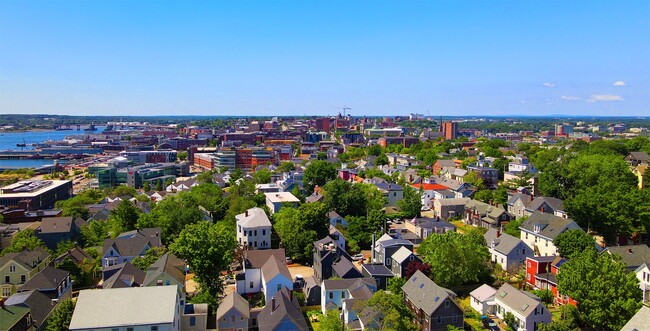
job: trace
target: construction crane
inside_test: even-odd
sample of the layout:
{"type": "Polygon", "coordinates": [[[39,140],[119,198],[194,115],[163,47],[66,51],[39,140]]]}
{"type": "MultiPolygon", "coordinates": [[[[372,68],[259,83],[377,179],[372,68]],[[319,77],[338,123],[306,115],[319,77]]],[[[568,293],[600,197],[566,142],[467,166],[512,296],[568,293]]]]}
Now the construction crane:
{"type": "Polygon", "coordinates": [[[348,111],[352,110],[350,109],[352,108],[345,106],[342,107],[343,113],[343,117],[347,116],[346,115],[346,110],[348,111]]]}

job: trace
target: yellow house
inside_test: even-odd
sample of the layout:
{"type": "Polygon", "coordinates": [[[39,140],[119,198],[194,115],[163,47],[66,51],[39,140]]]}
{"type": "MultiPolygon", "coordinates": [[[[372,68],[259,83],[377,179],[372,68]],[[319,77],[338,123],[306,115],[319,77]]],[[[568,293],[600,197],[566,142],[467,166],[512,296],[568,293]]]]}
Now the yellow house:
{"type": "Polygon", "coordinates": [[[181,299],[184,299],[185,295],[185,262],[174,255],[170,253],[166,253],[147,269],[143,286],[162,286],[173,285],[178,286],[181,295],[181,299]]]}
{"type": "Polygon", "coordinates": [[[648,181],[646,174],[647,171],[649,166],[647,165],[642,164],[635,167],[634,167],[632,172],[637,176],[639,189],[644,189],[647,185],[647,179],[648,181]]]}
{"type": "Polygon", "coordinates": [[[6,298],[12,295],[19,287],[41,271],[50,263],[51,256],[42,246],[30,251],[26,249],[17,253],[8,253],[0,258],[0,294],[2,298],[6,298]]]}

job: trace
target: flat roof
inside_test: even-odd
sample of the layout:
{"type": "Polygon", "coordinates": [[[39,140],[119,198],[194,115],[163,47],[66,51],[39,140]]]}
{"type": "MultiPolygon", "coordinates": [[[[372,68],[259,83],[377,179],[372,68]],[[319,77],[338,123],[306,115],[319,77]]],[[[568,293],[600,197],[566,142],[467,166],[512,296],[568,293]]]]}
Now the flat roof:
{"type": "Polygon", "coordinates": [[[273,203],[296,202],[300,202],[300,200],[294,196],[291,192],[278,192],[274,193],[265,193],[266,198],[272,202],[273,203]]]}
{"type": "Polygon", "coordinates": [[[178,301],[177,303],[178,286],[168,285],[167,286],[135,287],[108,289],[96,289],[80,291],[75,309],[69,326],[69,330],[96,329],[126,326],[169,324],[173,324],[178,301]]]}
{"type": "Polygon", "coordinates": [[[20,181],[16,183],[9,185],[0,188],[0,198],[25,198],[34,197],[43,193],[59,187],[66,184],[72,182],[69,180],[47,180],[33,181],[27,180],[25,181],[20,181]],[[30,186],[31,185],[35,188],[32,190],[27,190],[19,192],[7,193],[2,193],[6,190],[14,190],[19,189],[22,185],[26,188],[30,186]]]}

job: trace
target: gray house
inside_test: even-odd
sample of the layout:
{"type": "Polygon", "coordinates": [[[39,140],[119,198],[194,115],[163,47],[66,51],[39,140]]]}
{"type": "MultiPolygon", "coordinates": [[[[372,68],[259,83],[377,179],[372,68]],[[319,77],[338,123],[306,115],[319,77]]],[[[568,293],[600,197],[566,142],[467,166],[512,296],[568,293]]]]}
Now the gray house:
{"type": "Polygon", "coordinates": [[[411,250],[403,246],[402,245],[392,256],[392,262],[390,266],[391,272],[397,277],[401,278],[405,277],[407,267],[410,263],[415,261],[422,262],[420,258],[415,255],[411,250]]]}
{"type": "Polygon", "coordinates": [[[491,228],[484,235],[491,257],[492,262],[497,263],[505,270],[512,272],[516,272],[519,268],[524,267],[525,263],[527,257],[533,257],[533,250],[524,243],[524,241],[520,239],[504,233],[497,229],[491,228]]]}
{"type": "Polygon", "coordinates": [[[439,286],[418,269],[402,287],[405,304],[415,317],[414,321],[420,330],[429,331],[435,330],[446,331],[449,325],[459,328],[463,328],[464,322],[464,312],[454,299],[456,297],[455,293],[448,289],[439,286]]]}
{"type": "Polygon", "coordinates": [[[76,239],[80,233],[83,224],[83,220],[72,217],[55,217],[51,218],[43,218],[40,226],[36,231],[36,236],[41,240],[42,240],[47,247],[52,250],[56,250],[58,243],[65,241],[72,241],[76,239]]]}
{"type": "Polygon", "coordinates": [[[410,241],[402,239],[395,239],[388,234],[384,234],[383,236],[379,238],[375,244],[374,251],[374,260],[371,262],[378,263],[382,263],[388,266],[392,265],[392,260],[391,258],[394,253],[402,247],[405,247],[412,251],[414,246],[414,244],[410,241]]]}
{"type": "Polygon", "coordinates": [[[216,314],[217,330],[240,330],[244,331],[248,330],[250,314],[249,302],[236,292],[230,292],[222,301],[219,305],[216,314]]]}

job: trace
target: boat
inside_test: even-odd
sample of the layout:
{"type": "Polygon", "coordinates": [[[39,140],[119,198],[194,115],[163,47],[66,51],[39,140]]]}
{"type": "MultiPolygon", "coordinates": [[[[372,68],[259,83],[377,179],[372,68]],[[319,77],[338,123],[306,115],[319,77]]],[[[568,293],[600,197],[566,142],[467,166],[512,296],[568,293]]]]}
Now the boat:
{"type": "Polygon", "coordinates": [[[19,143],[15,145],[18,147],[26,147],[27,145],[24,139],[23,138],[23,143],[19,143]]]}

